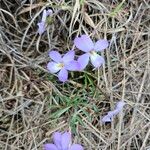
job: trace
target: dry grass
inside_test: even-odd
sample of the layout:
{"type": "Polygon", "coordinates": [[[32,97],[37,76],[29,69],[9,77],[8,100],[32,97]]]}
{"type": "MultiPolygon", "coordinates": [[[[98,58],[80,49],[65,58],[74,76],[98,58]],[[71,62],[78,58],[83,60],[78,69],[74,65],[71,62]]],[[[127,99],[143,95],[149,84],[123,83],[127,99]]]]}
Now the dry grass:
{"type": "Polygon", "coordinates": [[[150,0],[127,0],[122,2],[118,0],[82,0],[70,0],[59,2],[56,0],[42,0],[1,0],[0,17],[0,149],[5,150],[33,150],[42,149],[43,144],[47,142],[51,142],[51,135],[54,131],[61,130],[72,130],[74,137],[74,142],[81,143],[85,148],[85,150],[150,150],[150,71],[149,20],[150,16],[149,11],[150,5],[150,0]],[[85,32],[90,35],[93,39],[106,38],[110,40],[110,46],[103,54],[106,60],[106,65],[98,70],[92,71],[90,67],[84,72],[78,73],[76,72],[72,74],[68,83],[64,84],[59,83],[53,75],[49,74],[45,67],[49,59],[47,55],[48,50],[55,48],[62,52],[72,48],[74,37],[85,32]],[[45,33],[41,37],[37,33],[37,23],[40,18],[42,10],[47,6],[53,9],[54,13],[52,22],[45,33]],[[113,120],[112,124],[100,124],[99,119],[108,111],[113,108],[116,102],[122,98],[126,103],[123,112],[113,120]]]}

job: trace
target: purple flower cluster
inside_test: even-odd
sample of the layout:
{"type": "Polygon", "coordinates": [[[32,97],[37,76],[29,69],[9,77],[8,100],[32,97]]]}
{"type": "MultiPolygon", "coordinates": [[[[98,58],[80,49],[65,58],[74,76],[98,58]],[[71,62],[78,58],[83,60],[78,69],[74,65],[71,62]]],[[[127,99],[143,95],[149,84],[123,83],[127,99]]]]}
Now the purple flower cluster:
{"type": "Polygon", "coordinates": [[[115,109],[113,111],[109,111],[107,114],[107,115],[104,116],[101,121],[103,123],[107,122],[111,122],[114,116],[115,116],[122,110],[124,105],[125,105],[125,102],[121,101],[119,101],[116,105],[115,109]]]}
{"type": "Polygon", "coordinates": [[[47,70],[48,69],[50,73],[55,73],[59,72],[57,75],[60,81],[64,82],[67,81],[68,77],[68,71],[81,71],[84,69],[85,69],[89,62],[89,60],[91,61],[92,65],[96,68],[100,67],[101,65],[105,63],[105,61],[103,57],[96,53],[101,51],[108,47],[108,41],[103,39],[104,40],[98,40],[96,43],[92,42],[92,41],[88,35],[83,35],[80,37],[76,37],[74,41],[75,46],[82,51],[86,53],[80,56],[79,56],[77,60],[74,60],[75,52],[72,50],[66,53],[63,57],[56,51],[51,51],[49,54],[50,58],[54,61],[49,62],[47,66],[47,70]]]}
{"type": "Polygon", "coordinates": [[[54,144],[48,143],[44,145],[44,150],[83,150],[83,147],[81,145],[77,144],[72,144],[71,146],[71,134],[68,132],[61,133],[59,132],[55,132],[53,135],[53,140],[54,144]]]}

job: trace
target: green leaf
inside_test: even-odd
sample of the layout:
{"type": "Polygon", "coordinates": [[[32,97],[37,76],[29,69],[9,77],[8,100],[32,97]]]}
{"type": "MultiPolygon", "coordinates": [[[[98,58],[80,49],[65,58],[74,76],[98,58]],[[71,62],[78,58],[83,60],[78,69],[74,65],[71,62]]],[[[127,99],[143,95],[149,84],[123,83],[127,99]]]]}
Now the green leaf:
{"type": "Polygon", "coordinates": [[[113,17],[117,15],[118,12],[122,9],[123,5],[123,3],[126,1],[124,0],[109,14],[109,15],[113,17]]]}
{"type": "Polygon", "coordinates": [[[80,0],[80,5],[83,5],[85,0],[80,0]]]}
{"type": "Polygon", "coordinates": [[[52,118],[58,118],[63,114],[68,111],[71,107],[70,105],[69,107],[67,107],[63,109],[61,109],[52,114],[52,118]]]}

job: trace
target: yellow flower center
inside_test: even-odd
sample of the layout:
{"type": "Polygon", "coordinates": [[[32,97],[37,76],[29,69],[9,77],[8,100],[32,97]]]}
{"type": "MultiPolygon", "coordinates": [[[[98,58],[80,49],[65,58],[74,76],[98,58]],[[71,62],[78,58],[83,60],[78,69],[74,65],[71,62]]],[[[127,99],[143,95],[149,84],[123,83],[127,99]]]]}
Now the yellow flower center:
{"type": "Polygon", "coordinates": [[[64,64],[63,63],[59,63],[58,66],[58,68],[63,68],[64,66],[64,64]]]}
{"type": "Polygon", "coordinates": [[[94,56],[96,53],[93,49],[91,52],[90,50],[90,54],[94,56]]]}

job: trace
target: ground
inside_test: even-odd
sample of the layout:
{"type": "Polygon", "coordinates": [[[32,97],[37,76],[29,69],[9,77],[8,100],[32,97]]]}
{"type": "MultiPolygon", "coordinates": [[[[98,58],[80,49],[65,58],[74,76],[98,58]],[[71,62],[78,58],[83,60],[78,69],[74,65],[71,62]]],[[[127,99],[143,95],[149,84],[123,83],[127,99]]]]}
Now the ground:
{"type": "MultiPolygon", "coordinates": [[[[1,0],[0,9],[0,149],[5,150],[42,150],[43,144],[52,142],[52,133],[56,131],[71,131],[72,135],[73,143],[77,143],[82,144],[85,150],[150,150],[150,60],[149,31],[149,12],[150,4],[149,0],[92,0],[22,0],[1,0]],[[84,34],[88,34],[94,41],[105,38],[109,41],[109,47],[100,54],[105,58],[105,65],[94,71],[90,64],[84,71],[69,73],[69,82],[63,83],[59,82],[56,76],[48,72],[46,66],[49,61],[48,52],[53,49],[57,50],[61,53],[65,53],[70,49],[74,48],[73,41],[75,37],[84,34]],[[122,99],[125,103],[122,111],[115,117],[111,123],[102,124],[100,120],[109,111],[114,109],[116,103],[122,99]],[[48,21],[47,31],[40,36],[37,32],[38,28],[37,23],[41,20],[42,12],[45,8],[53,10],[53,14],[48,21]]],[[[79,51],[75,48],[76,54],[79,55],[81,51],[79,51]]]]}

